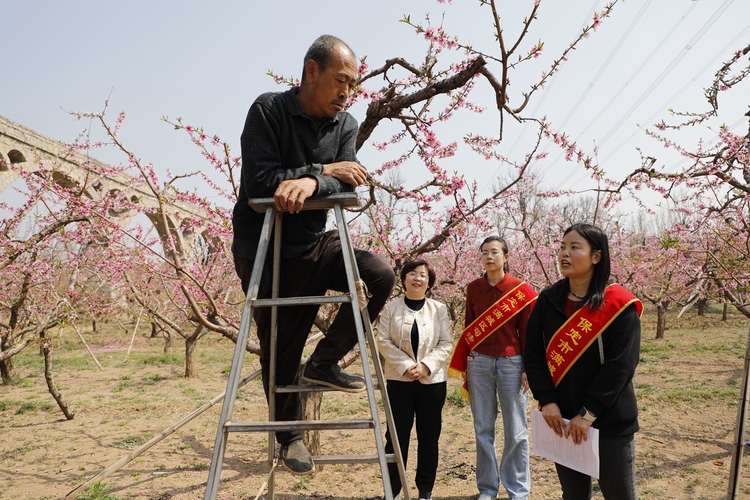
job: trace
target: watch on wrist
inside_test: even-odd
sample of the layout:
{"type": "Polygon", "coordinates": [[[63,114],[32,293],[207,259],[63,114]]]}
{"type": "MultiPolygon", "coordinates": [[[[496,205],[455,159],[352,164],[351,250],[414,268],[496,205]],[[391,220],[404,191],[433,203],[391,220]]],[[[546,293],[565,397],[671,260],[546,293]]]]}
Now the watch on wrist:
{"type": "Polygon", "coordinates": [[[594,422],[596,420],[596,416],[594,415],[590,412],[584,407],[582,407],[579,412],[579,416],[590,422],[594,422]]]}

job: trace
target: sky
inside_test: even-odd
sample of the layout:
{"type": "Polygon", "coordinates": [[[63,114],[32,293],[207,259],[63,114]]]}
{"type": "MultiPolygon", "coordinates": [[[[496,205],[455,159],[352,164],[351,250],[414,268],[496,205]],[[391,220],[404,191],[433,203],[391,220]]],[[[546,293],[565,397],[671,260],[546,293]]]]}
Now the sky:
{"type": "MultiPolygon", "coordinates": [[[[121,110],[128,114],[120,138],[138,157],[165,172],[185,173],[209,167],[185,136],[160,119],[164,116],[182,119],[228,141],[236,155],[240,154],[239,139],[247,110],[259,93],[281,89],[265,74],[269,69],[286,76],[299,77],[305,50],[319,34],[330,33],[343,39],[374,68],[393,57],[402,57],[418,65],[424,57],[426,41],[401,19],[407,14],[416,23],[442,25],[448,33],[491,54],[497,54],[488,8],[469,0],[440,3],[435,0],[381,0],[374,2],[327,0],[244,1],[148,0],[106,2],[99,0],[7,0],[0,3],[3,78],[0,82],[0,115],[50,137],[69,142],[89,124],[75,119],[68,111],[102,111],[106,100],[112,121],[121,110]]],[[[661,158],[668,168],[678,168],[678,161],[642,132],[641,128],[668,117],[667,109],[702,111],[708,109],[701,90],[710,84],[712,75],[735,51],[750,44],[750,0],[630,0],[618,2],[611,17],[578,47],[544,91],[535,93],[525,112],[546,119],[592,153],[597,146],[597,159],[610,176],[621,177],[640,165],[637,148],[661,158]]],[[[542,56],[523,65],[511,75],[511,104],[520,102],[520,96],[578,34],[605,2],[588,0],[542,1],[538,17],[519,49],[524,52],[541,39],[545,43],[542,56]]],[[[437,130],[444,141],[458,140],[467,133],[497,135],[498,119],[486,82],[476,88],[473,101],[488,109],[481,115],[464,112],[437,130]]],[[[549,186],[581,190],[591,187],[578,165],[564,161],[552,146],[543,142],[550,155],[536,166],[549,186]]],[[[486,196],[495,178],[506,170],[476,156],[462,143],[449,166],[480,186],[486,196]]],[[[508,121],[500,152],[519,161],[535,137],[534,130],[508,121]]],[[[502,27],[508,41],[518,35],[522,19],[531,11],[532,0],[499,1],[502,27]]],[[[722,120],[736,130],[747,130],[747,99],[739,98],[747,86],[723,106],[722,120]]],[[[388,159],[367,143],[358,154],[361,162],[372,170],[388,159]]],[[[113,151],[98,151],[93,155],[106,163],[122,163],[125,157],[113,151]]],[[[704,128],[686,132],[685,138],[711,140],[716,132],[704,128]]],[[[416,184],[422,175],[418,165],[406,165],[405,179],[416,184]]],[[[363,105],[350,109],[356,119],[364,119],[363,105]]],[[[381,141],[389,136],[387,127],[372,138],[381,141]]],[[[457,60],[461,54],[447,54],[445,61],[457,60]]]]}

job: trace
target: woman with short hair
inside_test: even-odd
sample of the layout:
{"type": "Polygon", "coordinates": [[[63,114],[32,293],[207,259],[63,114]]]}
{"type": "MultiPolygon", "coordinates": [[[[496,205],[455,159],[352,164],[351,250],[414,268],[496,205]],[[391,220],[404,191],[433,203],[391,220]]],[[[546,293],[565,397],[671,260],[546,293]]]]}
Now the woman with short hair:
{"type": "MultiPolygon", "coordinates": [[[[406,295],[385,305],[375,325],[379,352],[384,361],[384,373],[387,380],[387,391],[401,452],[405,467],[407,460],[411,430],[416,418],[416,428],[418,444],[417,451],[418,455],[415,481],[421,500],[430,500],[435,481],[438,462],[438,442],[442,425],[442,409],[446,398],[447,360],[454,345],[449,314],[446,306],[440,302],[426,297],[426,293],[435,283],[435,273],[429,263],[421,259],[407,262],[399,274],[406,295]]],[[[388,469],[394,498],[401,490],[402,486],[396,463],[388,463],[388,469]]],[[[386,433],[386,453],[393,453],[394,449],[390,431],[386,433]]]]}

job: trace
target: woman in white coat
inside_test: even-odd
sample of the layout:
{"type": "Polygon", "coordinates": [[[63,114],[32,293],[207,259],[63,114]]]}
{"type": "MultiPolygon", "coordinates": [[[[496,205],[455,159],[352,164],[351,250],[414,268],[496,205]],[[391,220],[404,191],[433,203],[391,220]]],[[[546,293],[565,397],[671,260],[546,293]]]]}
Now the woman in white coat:
{"type": "MultiPolygon", "coordinates": [[[[438,443],[442,422],[441,415],[446,396],[447,362],[452,349],[453,339],[448,311],[445,305],[424,295],[435,283],[435,272],[425,260],[414,260],[405,264],[400,275],[406,296],[386,304],[381,312],[376,327],[378,348],[383,359],[387,390],[402,456],[405,463],[408,455],[410,433],[415,420],[418,445],[417,465],[415,482],[419,492],[419,500],[430,499],[436,476],[438,461],[438,443]]],[[[402,486],[396,464],[388,463],[392,494],[397,496],[402,486]]],[[[393,453],[394,449],[390,433],[386,432],[386,453],[393,453]]]]}

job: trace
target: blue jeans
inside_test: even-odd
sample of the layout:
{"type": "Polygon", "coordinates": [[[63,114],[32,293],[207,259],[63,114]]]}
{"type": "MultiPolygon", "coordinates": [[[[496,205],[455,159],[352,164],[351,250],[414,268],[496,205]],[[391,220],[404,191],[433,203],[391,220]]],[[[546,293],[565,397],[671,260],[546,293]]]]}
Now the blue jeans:
{"type": "Polygon", "coordinates": [[[510,500],[526,500],[529,494],[530,488],[528,420],[526,412],[528,396],[522,392],[521,384],[523,367],[522,356],[494,357],[483,355],[472,351],[469,357],[467,371],[467,380],[475,431],[477,456],[476,465],[477,486],[480,493],[496,497],[499,491],[500,479],[508,494],[510,500]],[[500,403],[504,433],[504,447],[499,470],[495,448],[495,425],[498,411],[498,398],[500,403]]]}
{"type": "MultiPolygon", "coordinates": [[[[607,500],[637,500],[635,473],[635,451],[633,435],[618,437],[604,437],[600,436],[599,446],[600,458],[600,477],[598,481],[603,497],[607,500]]],[[[555,463],[556,468],[563,493],[561,497],[565,500],[589,500],[593,493],[592,477],[555,463]]]]}

